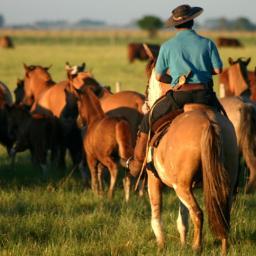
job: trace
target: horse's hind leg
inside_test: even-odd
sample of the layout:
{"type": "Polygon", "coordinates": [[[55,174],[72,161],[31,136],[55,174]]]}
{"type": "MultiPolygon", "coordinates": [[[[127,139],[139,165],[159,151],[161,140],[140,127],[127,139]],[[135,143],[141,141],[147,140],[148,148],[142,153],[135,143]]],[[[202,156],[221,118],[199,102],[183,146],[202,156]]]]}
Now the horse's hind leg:
{"type": "Polygon", "coordinates": [[[162,184],[159,178],[155,176],[153,172],[151,171],[147,171],[148,175],[148,190],[151,207],[151,226],[156,237],[157,243],[160,248],[164,247],[165,241],[164,236],[161,219],[162,196],[161,190],[162,186],[162,184]]]}
{"type": "Polygon", "coordinates": [[[113,161],[111,157],[106,157],[102,162],[108,169],[110,173],[110,184],[108,194],[109,199],[112,199],[113,197],[114,189],[116,182],[117,178],[118,170],[117,164],[113,161]]]}
{"type": "Polygon", "coordinates": [[[177,220],[177,228],[180,234],[180,238],[182,246],[183,245],[185,245],[186,241],[186,237],[188,229],[188,220],[189,214],[188,210],[184,204],[180,201],[179,202],[179,212],[177,220]]]}
{"type": "Polygon", "coordinates": [[[202,210],[201,210],[192,193],[191,188],[179,186],[179,184],[176,189],[175,188],[176,193],[180,200],[186,207],[189,211],[190,216],[194,226],[194,233],[193,244],[192,246],[194,250],[201,250],[202,239],[202,235],[203,215],[202,210]]]}
{"type": "Polygon", "coordinates": [[[98,176],[99,192],[100,195],[103,195],[103,189],[104,191],[103,186],[103,177],[104,167],[100,162],[97,167],[98,171],[97,176],[98,176]]]}
{"type": "Polygon", "coordinates": [[[95,158],[92,156],[88,154],[87,155],[87,162],[90,170],[91,176],[91,185],[93,192],[97,193],[98,195],[99,191],[99,187],[97,175],[96,166],[97,162],[95,158]]]}

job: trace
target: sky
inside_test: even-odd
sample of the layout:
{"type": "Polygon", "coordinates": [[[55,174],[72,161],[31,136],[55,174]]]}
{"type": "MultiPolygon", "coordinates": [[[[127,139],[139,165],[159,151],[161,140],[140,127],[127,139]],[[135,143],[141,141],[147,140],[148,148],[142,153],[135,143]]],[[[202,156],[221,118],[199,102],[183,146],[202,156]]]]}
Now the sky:
{"type": "Polygon", "coordinates": [[[35,21],[48,20],[65,20],[73,22],[86,18],[105,21],[109,24],[123,25],[147,15],[155,15],[165,20],[169,17],[172,10],[179,5],[184,4],[188,4],[192,6],[199,6],[205,9],[204,10],[203,14],[197,18],[198,22],[204,22],[205,20],[210,18],[225,17],[229,19],[233,19],[241,16],[248,17],[252,22],[256,23],[256,16],[255,14],[256,0],[199,0],[184,1],[176,0],[92,0],[0,0],[0,13],[4,16],[6,24],[30,23],[35,21]]]}

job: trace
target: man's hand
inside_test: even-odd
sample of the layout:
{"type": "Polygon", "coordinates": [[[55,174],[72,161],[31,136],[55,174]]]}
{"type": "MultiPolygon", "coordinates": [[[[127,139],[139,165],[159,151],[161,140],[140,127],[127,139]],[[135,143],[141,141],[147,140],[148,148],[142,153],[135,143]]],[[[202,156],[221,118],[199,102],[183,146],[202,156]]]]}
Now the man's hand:
{"type": "Polygon", "coordinates": [[[156,79],[160,82],[168,84],[171,84],[172,78],[170,75],[166,74],[162,75],[163,74],[156,74],[156,79]]]}
{"type": "Polygon", "coordinates": [[[212,74],[215,75],[222,73],[223,69],[221,68],[214,68],[212,74]]]}

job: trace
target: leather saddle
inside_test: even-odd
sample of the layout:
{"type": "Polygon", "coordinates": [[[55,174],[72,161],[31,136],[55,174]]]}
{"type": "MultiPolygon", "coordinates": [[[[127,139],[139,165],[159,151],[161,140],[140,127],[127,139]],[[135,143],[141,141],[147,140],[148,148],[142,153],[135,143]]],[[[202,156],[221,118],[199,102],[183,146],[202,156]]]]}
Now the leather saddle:
{"type": "Polygon", "coordinates": [[[189,103],[184,105],[183,109],[178,109],[169,113],[168,113],[160,118],[155,122],[152,124],[151,131],[151,137],[149,142],[149,146],[153,147],[157,147],[160,141],[163,136],[168,130],[169,127],[172,122],[176,117],[184,112],[194,111],[195,110],[199,110],[206,111],[213,110],[211,107],[204,104],[193,103],[189,103]]]}

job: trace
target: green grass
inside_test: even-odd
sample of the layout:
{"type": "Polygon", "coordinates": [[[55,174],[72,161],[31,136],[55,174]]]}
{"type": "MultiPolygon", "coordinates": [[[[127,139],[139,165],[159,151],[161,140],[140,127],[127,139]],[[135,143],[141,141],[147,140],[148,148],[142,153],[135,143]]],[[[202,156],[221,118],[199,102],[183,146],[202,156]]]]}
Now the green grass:
{"type": "MultiPolygon", "coordinates": [[[[31,166],[28,153],[19,154],[14,170],[11,166],[4,149],[0,146],[0,255],[91,255],[128,255],[157,255],[157,250],[154,236],[150,226],[150,207],[147,195],[142,198],[133,193],[129,203],[125,204],[120,179],[113,202],[108,201],[105,197],[99,198],[93,195],[90,189],[85,189],[79,173],[76,173],[64,183],[64,179],[70,171],[49,170],[49,176],[46,180],[40,171],[31,166]]],[[[16,79],[24,77],[23,63],[30,64],[53,65],[50,71],[54,80],[59,81],[66,78],[64,67],[66,60],[73,64],[79,64],[85,60],[89,69],[92,69],[96,79],[103,84],[114,86],[117,81],[122,82],[122,89],[129,89],[144,92],[146,84],[145,67],[145,62],[127,63],[126,42],[139,40],[143,41],[145,35],[135,34],[120,36],[118,31],[115,35],[115,40],[109,38],[104,35],[95,35],[91,34],[89,39],[84,38],[84,34],[74,34],[74,38],[68,34],[31,34],[22,36],[21,32],[14,35],[16,47],[12,50],[0,49],[0,80],[6,83],[12,91],[15,87],[16,79]]],[[[231,243],[229,250],[229,255],[256,255],[256,221],[255,216],[256,196],[240,193],[234,205],[232,212],[231,243]]],[[[191,227],[187,246],[181,250],[176,224],[178,202],[173,190],[164,190],[163,220],[167,243],[166,249],[158,255],[193,255],[191,248],[192,238],[191,227]]],[[[248,43],[245,48],[239,49],[232,48],[219,50],[226,67],[228,57],[253,57],[249,68],[253,69],[256,64],[256,48],[250,34],[241,36],[241,40],[248,43]]],[[[203,237],[203,255],[220,255],[219,246],[215,241],[208,228],[206,216],[205,218],[203,237]]],[[[203,205],[201,191],[196,191],[201,205],[203,205]]],[[[158,42],[164,41],[166,34],[158,38],[158,42]]]]}

